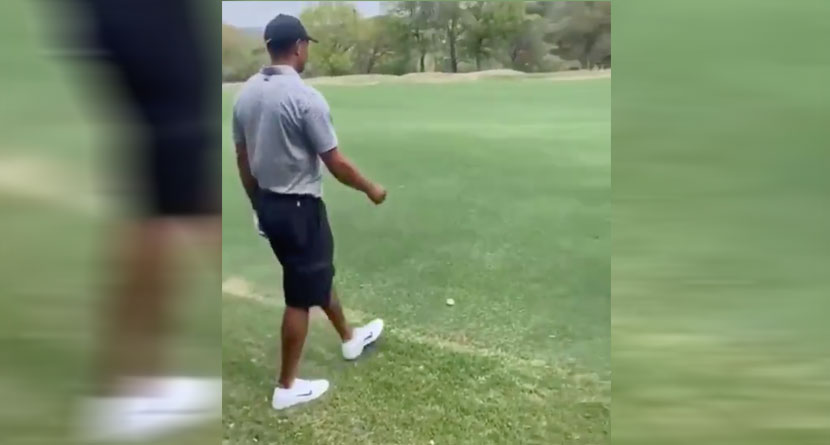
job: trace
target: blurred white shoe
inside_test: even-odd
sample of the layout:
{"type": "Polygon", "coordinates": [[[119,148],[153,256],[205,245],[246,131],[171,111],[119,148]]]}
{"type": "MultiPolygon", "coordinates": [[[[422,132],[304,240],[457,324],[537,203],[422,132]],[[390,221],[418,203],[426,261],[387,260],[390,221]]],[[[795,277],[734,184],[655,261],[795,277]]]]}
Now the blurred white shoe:
{"type": "Polygon", "coordinates": [[[82,407],[79,436],[84,440],[95,442],[128,441],[147,441],[210,421],[221,417],[221,379],[202,379],[183,377],[179,378],[130,379],[130,387],[142,388],[142,392],[132,392],[133,395],[114,397],[98,397],[85,400],[82,407]]]}
{"type": "Polygon", "coordinates": [[[205,411],[167,411],[157,400],[142,398],[97,398],[86,401],[82,414],[83,418],[79,435],[82,440],[90,442],[137,441],[148,441],[204,423],[217,417],[205,411]]]}
{"type": "Polygon", "coordinates": [[[154,380],[158,385],[160,397],[165,410],[184,412],[194,412],[198,411],[212,414],[216,416],[221,416],[222,387],[222,380],[218,378],[165,377],[154,380]]]}
{"type": "Polygon", "coordinates": [[[381,319],[376,319],[362,327],[354,328],[351,340],[342,344],[342,349],[343,357],[347,360],[354,360],[360,356],[366,346],[375,342],[380,336],[383,330],[384,324],[381,319]]]}
{"type": "Polygon", "coordinates": [[[324,394],[329,388],[329,382],[325,380],[309,380],[295,379],[291,388],[275,388],[272,400],[272,407],[277,410],[285,409],[300,404],[309,402],[318,398],[324,394]]]}

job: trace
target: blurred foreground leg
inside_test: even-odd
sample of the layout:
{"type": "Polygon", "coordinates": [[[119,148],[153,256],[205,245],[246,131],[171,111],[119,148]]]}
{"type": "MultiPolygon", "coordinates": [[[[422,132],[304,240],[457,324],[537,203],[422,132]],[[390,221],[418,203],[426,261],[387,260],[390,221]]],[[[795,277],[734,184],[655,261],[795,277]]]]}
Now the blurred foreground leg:
{"type": "Polygon", "coordinates": [[[110,306],[105,314],[106,332],[102,337],[101,372],[99,394],[105,396],[118,393],[119,376],[151,377],[160,373],[161,351],[166,316],[172,295],[170,291],[172,265],[170,256],[172,228],[168,222],[161,218],[132,223],[126,230],[117,257],[115,274],[120,277],[108,302],[110,306]]]}
{"type": "Polygon", "coordinates": [[[101,340],[96,397],[87,401],[83,422],[86,437],[101,440],[145,440],[221,415],[221,379],[168,376],[163,356],[177,287],[187,275],[178,265],[181,241],[188,238],[207,239],[209,252],[217,256],[221,240],[218,191],[214,186],[219,158],[214,154],[219,145],[214,136],[218,129],[209,98],[210,70],[194,21],[196,15],[188,2],[160,0],[132,1],[84,0],[92,19],[97,48],[121,87],[131,120],[127,125],[136,131],[135,141],[113,141],[110,150],[125,150],[117,179],[128,178],[130,195],[117,201],[133,204],[121,241],[116,243],[115,284],[111,291],[105,319],[106,332],[101,340]]]}

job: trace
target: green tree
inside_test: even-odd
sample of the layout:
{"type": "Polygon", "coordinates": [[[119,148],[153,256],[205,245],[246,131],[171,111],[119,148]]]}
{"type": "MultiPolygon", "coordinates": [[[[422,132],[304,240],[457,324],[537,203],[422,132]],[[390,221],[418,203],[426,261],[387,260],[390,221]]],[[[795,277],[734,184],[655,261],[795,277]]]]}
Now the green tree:
{"type": "Polygon", "coordinates": [[[354,72],[354,51],[359,42],[359,32],[362,24],[362,20],[357,10],[351,4],[332,2],[322,2],[317,6],[305,9],[301,15],[301,19],[310,34],[321,41],[315,44],[310,53],[308,70],[310,75],[339,75],[350,74],[354,72]]]}
{"type": "Polygon", "coordinates": [[[407,50],[407,46],[402,43],[406,38],[406,26],[397,17],[382,15],[363,20],[358,32],[357,43],[354,49],[354,60],[355,72],[370,73],[376,70],[377,66],[382,64],[386,58],[393,57],[397,54],[407,50]]]}
{"type": "Polygon", "coordinates": [[[222,77],[223,81],[241,81],[246,79],[258,70],[261,65],[265,63],[265,58],[256,53],[257,44],[255,40],[246,35],[238,29],[226,24],[222,24],[222,37],[221,41],[222,49],[222,77]]]}
{"type": "Polygon", "coordinates": [[[441,35],[441,43],[446,44],[448,48],[450,67],[451,72],[458,72],[458,42],[462,32],[461,20],[462,16],[462,11],[460,2],[454,1],[445,1],[440,2],[435,2],[437,9],[433,21],[434,27],[440,31],[441,35]]]}
{"type": "Polygon", "coordinates": [[[515,30],[507,35],[505,42],[504,64],[516,70],[528,72],[545,71],[545,59],[550,53],[552,46],[543,40],[546,27],[546,22],[544,18],[535,14],[523,16],[515,30]]]}
{"type": "Polygon", "coordinates": [[[403,42],[417,52],[418,60],[418,67],[420,72],[425,72],[425,60],[427,55],[435,46],[437,31],[435,28],[435,22],[438,11],[438,7],[437,2],[425,1],[403,1],[397,3],[391,12],[396,16],[400,18],[408,31],[403,35],[405,40],[403,42]]]}
{"type": "MultiPolygon", "coordinates": [[[[408,2],[389,2],[380,16],[363,19],[353,5],[343,2],[319,2],[302,12],[301,18],[312,35],[321,40],[312,47],[307,76],[379,73],[401,74],[413,71],[426,71],[433,59],[439,70],[452,71],[505,66],[526,72],[547,71],[597,66],[611,67],[611,2],[591,1],[544,1],[522,2],[490,1],[412,1],[408,2]]],[[[222,73],[224,81],[244,80],[268,61],[262,43],[241,30],[223,24],[222,33],[222,73]]]]}
{"type": "Polygon", "coordinates": [[[544,38],[546,42],[554,45],[552,53],[566,60],[578,60],[583,68],[599,65],[604,66],[610,66],[611,3],[602,1],[568,2],[553,2],[538,1],[527,3],[527,12],[544,16],[549,22],[544,38]]]}
{"type": "Polygon", "coordinates": [[[482,70],[482,61],[492,58],[499,49],[504,46],[511,36],[519,32],[524,18],[524,7],[521,3],[477,1],[473,2],[461,2],[460,6],[462,10],[461,17],[462,28],[461,43],[466,53],[475,60],[476,70],[482,70]]]}

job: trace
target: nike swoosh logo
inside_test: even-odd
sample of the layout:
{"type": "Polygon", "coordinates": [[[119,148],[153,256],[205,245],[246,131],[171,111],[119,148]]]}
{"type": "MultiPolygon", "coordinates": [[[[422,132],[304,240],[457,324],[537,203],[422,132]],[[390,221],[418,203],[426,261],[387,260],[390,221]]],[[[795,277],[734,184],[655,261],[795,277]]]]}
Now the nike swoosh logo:
{"type": "Polygon", "coordinates": [[[307,392],[309,393],[303,394],[299,394],[298,397],[307,397],[312,395],[312,391],[307,392]]]}
{"type": "Polygon", "coordinates": [[[373,337],[373,333],[370,333],[364,340],[364,342],[371,340],[373,337]]]}

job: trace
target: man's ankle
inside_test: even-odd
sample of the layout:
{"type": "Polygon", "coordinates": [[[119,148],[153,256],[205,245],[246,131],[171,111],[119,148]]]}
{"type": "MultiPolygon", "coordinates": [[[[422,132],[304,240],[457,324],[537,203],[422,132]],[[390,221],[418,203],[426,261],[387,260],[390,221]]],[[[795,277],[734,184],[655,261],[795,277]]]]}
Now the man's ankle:
{"type": "Polygon", "coordinates": [[[294,379],[284,379],[280,378],[279,380],[278,378],[277,384],[278,388],[285,389],[290,389],[293,384],[294,379]]]}
{"type": "Polygon", "coordinates": [[[346,335],[344,335],[342,339],[343,343],[344,343],[348,342],[352,340],[353,336],[354,329],[352,327],[348,327],[347,330],[346,335]]]}

